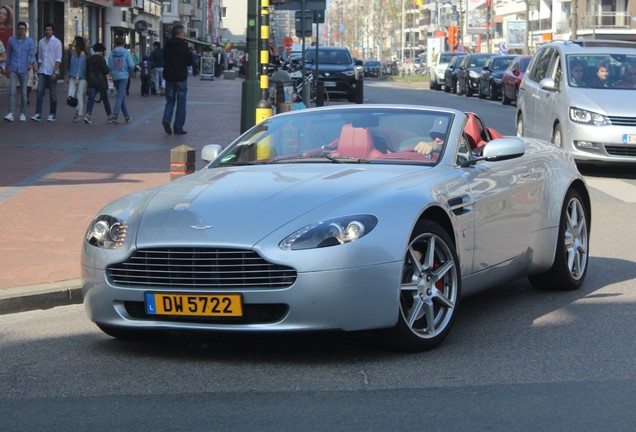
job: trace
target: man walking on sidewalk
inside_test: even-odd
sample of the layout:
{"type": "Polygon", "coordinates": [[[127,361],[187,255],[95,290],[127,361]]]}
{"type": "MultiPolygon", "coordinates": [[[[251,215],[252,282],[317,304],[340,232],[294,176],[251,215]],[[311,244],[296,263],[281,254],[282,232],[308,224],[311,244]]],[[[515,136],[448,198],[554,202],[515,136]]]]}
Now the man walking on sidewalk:
{"type": "Polygon", "coordinates": [[[176,99],[176,112],[174,122],[174,135],[183,135],[187,133],[183,128],[186,118],[186,106],[187,86],[188,66],[192,66],[192,55],[184,39],[187,31],[183,25],[174,25],[172,32],[172,38],[165,44],[164,53],[164,67],[163,76],[165,80],[165,94],[166,102],[162,122],[163,127],[166,134],[171,135],[172,133],[171,125],[176,99]]]}
{"type": "Polygon", "coordinates": [[[155,95],[160,95],[164,88],[163,83],[164,55],[164,51],[161,47],[160,42],[156,41],[153,44],[154,49],[151,52],[149,57],[150,67],[152,71],[153,86],[155,95]]]}
{"type": "Polygon", "coordinates": [[[124,48],[125,40],[119,36],[115,41],[116,48],[110,52],[108,62],[116,91],[116,98],[112,116],[108,122],[112,124],[119,124],[118,115],[120,110],[124,113],[125,123],[129,123],[133,120],[128,111],[125,99],[126,93],[126,89],[129,77],[134,68],[134,64],[130,52],[124,48]]]}
{"type": "Polygon", "coordinates": [[[14,121],[14,114],[16,107],[17,86],[19,82],[20,88],[21,102],[19,120],[23,122],[26,121],[27,92],[29,73],[35,61],[35,44],[32,38],[26,36],[27,24],[22,21],[18,23],[18,30],[16,35],[10,37],[7,49],[7,58],[6,69],[9,73],[10,79],[9,113],[3,118],[8,121],[14,121]]]}
{"type": "Polygon", "coordinates": [[[50,112],[46,120],[52,122],[56,121],[57,95],[57,83],[59,71],[59,67],[62,59],[62,42],[54,36],[54,25],[50,23],[45,25],[44,30],[44,37],[39,41],[38,50],[38,62],[39,66],[38,73],[38,87],[36,109],[35,115],[31,117],[31,120],[40,122],[43,105],[43,101],[46,89],[49,88],[50,104],[50,112]]]}

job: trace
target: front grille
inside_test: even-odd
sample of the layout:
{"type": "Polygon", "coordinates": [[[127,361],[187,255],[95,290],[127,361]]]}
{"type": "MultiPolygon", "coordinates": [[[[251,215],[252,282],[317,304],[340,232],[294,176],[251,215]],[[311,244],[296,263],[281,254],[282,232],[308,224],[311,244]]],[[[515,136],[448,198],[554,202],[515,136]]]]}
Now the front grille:
{"type": "Polygon", "coordinates": [[[202,288],[236,289],[265,287],[272,288],[286,288],[294,283],[297,275],[295,269],[267,262],[254,251],[204,248],[168,248],[166,249],[151,249],[137,250],[127,261],[108,267],[107,272],[110,282],[118,286],[139,287],[202,288]]]}
{"type": "Polygon", "coordinates": [[[617,146],[605,145],[605,149],[608,154],[614,156],[619,156],[636,157],[636,147],[632,146],[617,146]]]}
{"type": "Polygon", "coordinates": [[[608,116],[608,118],[613,126],[624,126],[635,127],[636,125],[636,117],[624,117],[612,116],[608,116]]]}

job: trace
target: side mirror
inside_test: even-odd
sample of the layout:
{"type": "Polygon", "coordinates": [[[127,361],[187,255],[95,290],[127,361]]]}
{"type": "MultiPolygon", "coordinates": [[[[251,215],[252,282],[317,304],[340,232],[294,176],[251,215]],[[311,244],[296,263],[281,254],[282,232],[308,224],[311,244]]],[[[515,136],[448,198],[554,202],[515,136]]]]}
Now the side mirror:
{"type": "Polygon", "coordinates": [[[543,78],[539,83],[540,87],[543,89],[548,90],[555,91],[557,90],[557,86],[555,80],[551,78],[543,78]]]}
{"type": "Polygon", "coordinates": [[[515,138],[500,138],[491,141],[484,146],[483,157],[489,161],[497,161],[515,158],[522,156],[525,152],[525,145],[522,140],[515,138]]]}
{"type": "Polygon", "coordinates": [[[207,164],[212,161],[216,159],[223,149],[221,145],[215,144],[204,145],[201,155],[203,161],[207,164]]]}

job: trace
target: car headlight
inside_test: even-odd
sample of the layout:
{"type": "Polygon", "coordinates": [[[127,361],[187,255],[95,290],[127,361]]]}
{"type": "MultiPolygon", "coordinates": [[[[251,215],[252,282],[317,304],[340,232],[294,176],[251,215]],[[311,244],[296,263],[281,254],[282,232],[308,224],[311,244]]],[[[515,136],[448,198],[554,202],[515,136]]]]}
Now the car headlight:
{"type": "Polygon", "coordinates": [[[325,220],[305,226],[287,237],[279,243],[279,247],[284,250],[299,250],[334,246],[355,241],[361,238],[373,230],[378,221],[376,217],[372,215],[354,215],[325,220]]]}
{"type": "Polygon", "coordinates": [[[127,229],[128,227],[125,221],[120,220],[112,216],[106,215],[99,215],[93,220],[88,229],[85,238],[88,243],[99,248],[112,249],[116,249],[122,247],[126,239],[127,229]]]}
{"type": "Polygon", "coordinates": [[[578,108],[571,107],[569,113],[570,111],[570,118],[573,122],[594,125],[596,126],[611,125],[611,123],[607,117],[601,114],[596,113],[582,109],[578,108]]]}
{"type": "Polygon", "coordinates": [[[356,73],[355,72],[354,70],[344,70],[346,71],[342,71],[342,75],[343,74],[347,76],[352,76],[356,73]]]}
{"type": "Polygon", "coordinates": [[[478,72],[474,71],[469,71],[469,76],[472,78],[477,79],[481,76],[480,75],[478,72]]]}

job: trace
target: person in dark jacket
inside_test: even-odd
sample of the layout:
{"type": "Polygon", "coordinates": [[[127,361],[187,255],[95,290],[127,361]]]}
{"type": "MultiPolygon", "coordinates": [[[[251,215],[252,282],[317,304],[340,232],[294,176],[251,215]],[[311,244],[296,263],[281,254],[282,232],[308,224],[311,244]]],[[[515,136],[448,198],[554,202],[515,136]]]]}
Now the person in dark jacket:
{"type": "Polygon", "coordinates": [[[103,103],[105,111],[107,115],[107,119],[110,118],[112,113],[108,96],[108,81],[107,76],[110,71],[104,57],[105,53],[105,49],[104,45],[98,42],[93,45],[94,54],[89,57],[86,62],[86,72],[88,95],[88,101],[84,121],[87,125],[92,123],[91,116],[96,95],[99,94],[103,103]]]}
{"type": "Polygon", "coordinates": [[[171,135],[174,129],[174,135],[183,135],[187,133],[183,128],[186,118],[186,105],[187,87],[188,67],[192,65],[192,55],[185,40],[186,30],[184,26],[180,25],[174,25],[172,32],[172,38],[166,42],[164,49],[164,64],[163,77],[165,80],[165,94],[166,102],[162,122],[163,127],[166,134],[171,135]],[[173,130],[171,126],[175,105],[176,100],[176,111],[173,130]]]}
{"type": "Polygon", "coordinates": [[[153,87],[153,94],[158,95],[164,91],[163,76],[164,61],[163,57],[164,53],[163,48],[161,48],[160,42],[156,41],[153,44],[153,49],[149,56],[150,66],[152,71],[153,87]]]}

